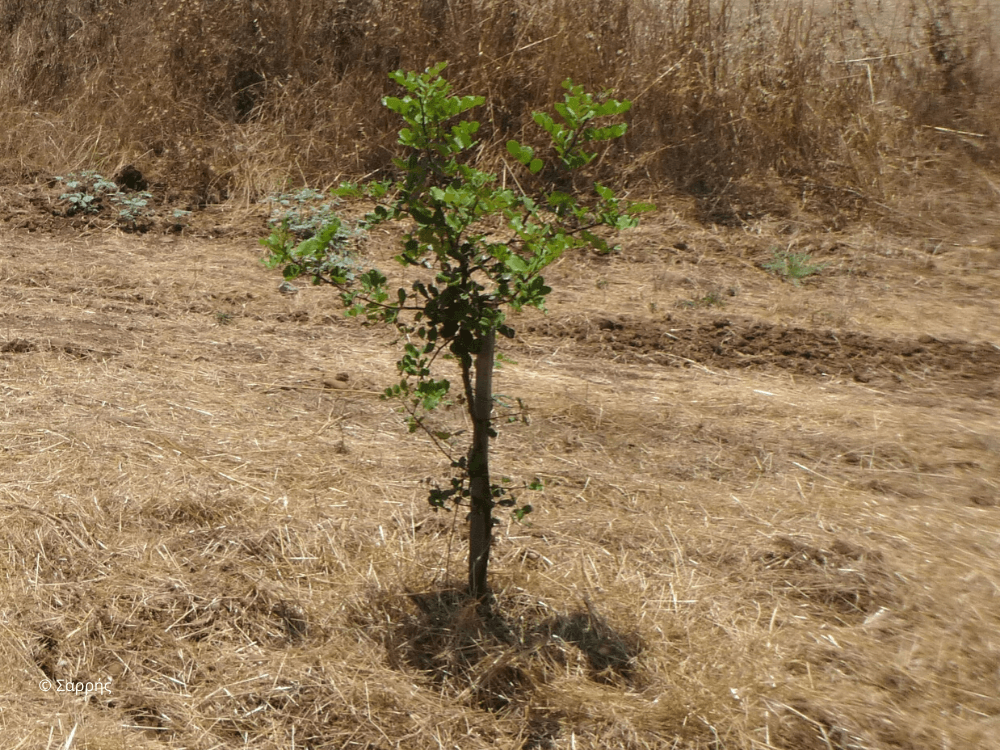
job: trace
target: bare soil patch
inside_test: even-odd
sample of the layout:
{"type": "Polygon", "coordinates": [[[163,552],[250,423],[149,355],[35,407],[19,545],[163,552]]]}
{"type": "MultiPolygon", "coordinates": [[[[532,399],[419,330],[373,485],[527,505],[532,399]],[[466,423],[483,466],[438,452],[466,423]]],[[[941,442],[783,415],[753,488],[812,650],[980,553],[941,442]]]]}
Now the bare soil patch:
{"type": "Polygon", "coordinates": [[[570,338],[605,356],[623,356],[627,359],[674,366],[698,365],[727,370],[749,368],[786,371],[794,374],[822,377],[850,378],[863,383],[877,381],[879,385],[901,384],[905,376],[912,381],[935,382],[948,379],[951,388],[965,387],[983,395],[998,396],[1000,385],[1000,348],[993,344],[938,340],[927,334],[911,339],[878,337],[854,331],[817,330],[771,323],[746,317],[718,316],[705,322],[705,316],[670,315],[666,319],[619,317],[582,321],[552,319],[526,327],[527,332],[570,338]]]}

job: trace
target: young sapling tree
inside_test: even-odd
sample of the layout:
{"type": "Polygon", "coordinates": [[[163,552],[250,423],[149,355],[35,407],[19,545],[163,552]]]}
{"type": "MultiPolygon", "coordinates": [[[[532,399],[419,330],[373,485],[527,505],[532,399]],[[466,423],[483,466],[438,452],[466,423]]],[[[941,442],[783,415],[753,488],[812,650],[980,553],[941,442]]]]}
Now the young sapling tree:
{"type": "MultiPolygon", "coordinates": [[[[269,249],[268,267],[282,267],[287,280],[306,274],[316,284],[329,284],[339,290],[348,315],[391,324],[400,332],[404,350],[396,365],[402,378],[383,395],[402,399],[411,433],[421,429],[451,457],[454,474],[447,489],[431,489],[429,501],[434,508],[469,507],[468,590],[478,600],[486,595],[495,506],[508,506],[519,520],[532,508],[518,505],[505,486],[490,481],[490,439],[496,436],[493,383],[497,336],[514,337],[505,313],[530,305],[541,308],[549,291],[541,272],[570,248],[589,246],[609,253],[608,241],[597,233],[601,227],[617,231],[637,226],[637,214],[652,208],[649,204],[624,202],[610,189],[598,184],[589,200],[545,186],[538,176],[547,163],[529,146],[509,140],[507,150],[541,186],[534,196],[497,185],[498,178],[475,165],[477,122],[460,116],[485,102],[482,96],[452,96],[450,83],[440,76],[446,64],[440,63],[422,73],[397,71],[389,75],[404,90],[400,97],[385,97],[381,102],[405,121],[398,140],[406,156],[393,160],[401,175],[395,180],[340,185],[335,196],[373,199],[376,207],[363,220],[368,228],[387,222],[406,221],[398,263],[417,270],[414,281],[390,294],[388,278],[377,269],[361,270],[339,244],[344,236],[341,219],[334,217],[311,238],[297,243],[286,227],[279,227],[261,243],[269,249]],[[469,449],[457,457],[447,450],[456,435],[430,428],[426,415],[449,396],[452,381],[435,375],[447,353],[456,361],[472,433],[469,449]]],[[[595,121],[625,114],[631,103],[588,93],[567,79],[563,101],[555,104],[556,117],[537,111],[533,118],[552,138],[551,168],[572,172],[597,158],[589,146],[623,136],[627,125],[618,121],[598,127],[595,121]]],[[[528,488],[542,488],[536,479],[528,488]]]]}

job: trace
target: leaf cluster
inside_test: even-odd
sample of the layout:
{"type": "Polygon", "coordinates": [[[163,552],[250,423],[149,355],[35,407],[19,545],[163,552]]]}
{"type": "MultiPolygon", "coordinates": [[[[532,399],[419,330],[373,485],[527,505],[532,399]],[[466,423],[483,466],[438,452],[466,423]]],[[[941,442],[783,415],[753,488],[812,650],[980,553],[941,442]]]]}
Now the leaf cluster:
{"type": "MultiPolygon", "coordinates": [[[[552,147],[561,166],[568,170],[574,170],[591,163],[598,154],[584,149],[585,144],[614,140],[624,135],[627,130],[627,123],[619,123],[598,127],[592,124],[597,118],[612,117],[624,114],[630,110],[632,103],[609,98],[607,92],[598,96],[588,92],[568,79],[561,84],[566,91],[563,102],[557,102],[554,107],[559,119],[545,112],[533,112],[533,120],[551,137],[552,147]]],[[[535,156],[532,148],[512,140],[507,143],[508,151],[533,174],[540,172],[545,163],[535,156]]]]}
{"type": "Polygon", "coordinates": [[[65,176],[55,176],[55,180],[67,190],[58,197],[67,204],[66,215],[71,216],[82,213],[91,214],[98,214],[104,205],[109,204],[118,210],[116,220],[122,226],[134,229],[140,220],[152,218],[155,214],[154,209],[147,207],[153,197],[151,193],[144,191],[131,194],[123,192],[115,182],[104,177],[94,170],[84,170],[78,173],[71,173],[65,176]]]}
{"type": "MultiPolygon", "coordinates": [[[[337,202],[321,191],[308,187],[290,192],[285,192],[269,197],[271,208],[268,224],[272,231],[286,222],[288,232],[301,240],[307,239],[313,236],[335,217],[337,202]]],[[[344,226],[345,235],[349,233],[344,226]]]]}

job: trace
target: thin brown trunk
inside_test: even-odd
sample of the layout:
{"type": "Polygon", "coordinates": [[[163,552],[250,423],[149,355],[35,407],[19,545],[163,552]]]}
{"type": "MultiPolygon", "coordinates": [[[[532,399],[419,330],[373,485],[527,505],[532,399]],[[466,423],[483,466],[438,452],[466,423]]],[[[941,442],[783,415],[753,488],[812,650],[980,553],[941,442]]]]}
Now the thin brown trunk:
{"type": "Polygon", "coordinates": [[[489,470],[489,446],[492,408],[492,378],[494,363],[495,333],[491,331],[484,337],[481,348],[475,359],[475,390],[471,413],[473,425],[473,439],[469,457],[469,469],[471,504],[470,523],[469,590],[471,596],[478,599],[487,594],[487,574],[492,535],[492,515],[493,503],[489,470]]]}

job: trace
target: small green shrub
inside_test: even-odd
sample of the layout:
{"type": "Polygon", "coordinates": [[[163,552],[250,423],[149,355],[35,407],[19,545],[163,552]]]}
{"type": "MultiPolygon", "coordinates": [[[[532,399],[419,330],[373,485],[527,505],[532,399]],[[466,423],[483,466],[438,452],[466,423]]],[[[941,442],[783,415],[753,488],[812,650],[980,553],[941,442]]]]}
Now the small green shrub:
{"type": "Polygon", "coordinates": [[[74,192],[70,193],[65,193],[60,196],[60,200],[66,201],[69,204],[65,212],[66,216],[71,216],[82,213],[95,214],[99,212],[99,199],[95,196],[87,193],[79,192],[74,192]]]}
{"type": "Polygon", "coordinates": [[[268,222],[273,238],[281,238],[283,242],[293,244],[297,241],[304,244],[299,247],[309,247],[315,262],[320,255],[324,258],[320,265],[325,269],[338,268],[345,270],[347,283],[351,283],[367,269],[356,254],[356,240],[363,236],[368,225],[363,221],[352,224],[336,215],[335,210],[341,200],[312,188],[307,187],[297,191],[273,196],[268,199],[272,205],[268,222]]]}
{"type": "MultiPolygon", "coordinates": [[[[279,217],[270,237],[261,241],[268,249],[267,266],[282,267],[286,280],[307,274],[315,284],[328,284],[339,290],[348,314],[396,326],[405,344],[397,368],[402,378],[383,395],[401,400],[411,433],[421,429],[450,460],[453,473],[445,487],[431,489],[428,500],[435,509],[469,508],[469,593],[476,598],[485,597],[495,506],[508,507],[518,521],[532,510],[512,496],[509,479],[491,483],[489,457],[498,419],[526,419],[521,401],[493,393],[497,336],[511,338],[515,332],[506,321],[507,311],[530,306],[542,308],[549,291],[541,272],[570,248],[589,247],[605,253],[612,250],[601,229],[614,232],[638,225],[637,214],[653,206],[620,200],[610,188],[595,183],[588,198],[554,189],[543,175],[570,172],[591,163],[598,155],[587,147],[624,135],[625,123],[596,127],[595,120],[623,115],[631,103],[591,94],[567,79],[563,100],[553,106],[559,118],[537,111],[533,119],[552,139],[552,153],[539,156],[531,146],[508,140],[507,152],[527,170],[523,181],[533,192],[500,187],[498,176],[482,170],[476,162],[478,122],[460,116],[486,102],[482,96],[451,96],[451,85],[439,75],[446,65],[442,62],[421,74],[397,71],[389,75],[405,92],[384,98],[382,104],[406,121],[397,139],[407,155],[393,160],[400,173],[399,179],[339,187],[334,196],[372,199],[376,208],[364,218],[364,228],[398,220],[403,226],[402,248],[395,260],[416,272],[408,286],[389,290],[387,277],[377,269],[362,270],[351,259],[343,221],[334,215],[310,237],[297,242],[290,214],[279,217]],[[429,412],[450,399],[451,380],[432,375],[446,361],[459,368],[463,402],[473,431],[466,451],[456,450],[456,440],[466,432],[437,429],[426,420],[429,412]]],[[[291,214],[299,204],[291,197],[285,209],[291,214]]],[[[542,489],[538,479],[525,485],[528,490],[542,489]]]]}
{"type": "Polygon", "coordinates": [[[774,249],[772,260],[763,264],[763,268],[797,285],[801,279],[818,274],[830,264],[824,263],[812,263],[813,259],[808,252],[796,253],[781,251],[774,249]]]}

